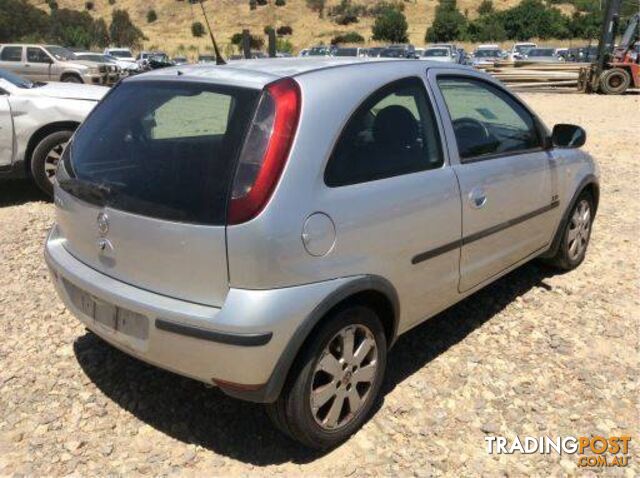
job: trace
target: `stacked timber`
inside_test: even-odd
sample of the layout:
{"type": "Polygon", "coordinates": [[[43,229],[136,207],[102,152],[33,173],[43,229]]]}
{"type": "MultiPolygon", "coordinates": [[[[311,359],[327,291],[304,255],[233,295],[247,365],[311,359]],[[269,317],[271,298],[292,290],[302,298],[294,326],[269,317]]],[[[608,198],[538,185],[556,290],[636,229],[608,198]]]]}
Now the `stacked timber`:
{"type": "Polygon", "coordinates": [[[482,70],[490,74],[499,80],[512,86],[526,87],[531,86],[575,86],[577,83],[580,69],[589,67],[589,63],[558,62],[556,63],[539,63],[523,60],[514,62],[502,61],[498,61],[491,65],[481,67],[482,70]]]}

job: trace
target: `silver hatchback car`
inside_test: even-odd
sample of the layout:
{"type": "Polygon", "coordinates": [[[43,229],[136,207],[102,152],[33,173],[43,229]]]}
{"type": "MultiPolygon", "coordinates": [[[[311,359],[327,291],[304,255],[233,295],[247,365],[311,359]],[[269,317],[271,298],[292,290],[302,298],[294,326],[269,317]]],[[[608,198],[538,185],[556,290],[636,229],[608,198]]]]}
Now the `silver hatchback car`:
{"type": "Polygon", "coordinates": [[[124,80],[109,93],[74,135],[61,160],[55,194],[57,217],[44,251],[57,289],[69,309],[93,332],[124,352],[152,364],[221,388],[232,397],[266,403],[270,416],[283,431],[309,447],[326,448],[343,441],[365,422],[380,392],[388,351],[398,336],[531,259],[541,257],[566,270],[583,262],[599,198],[598,173],[592,157],[579,149],[587,137],[578,126],[557,125],[551,133],[521,100],[487,75],[463,67],[411,60],[369,60],[324,58],[234,62],[228,66],[199,65],[170,68],[124,80]]]}

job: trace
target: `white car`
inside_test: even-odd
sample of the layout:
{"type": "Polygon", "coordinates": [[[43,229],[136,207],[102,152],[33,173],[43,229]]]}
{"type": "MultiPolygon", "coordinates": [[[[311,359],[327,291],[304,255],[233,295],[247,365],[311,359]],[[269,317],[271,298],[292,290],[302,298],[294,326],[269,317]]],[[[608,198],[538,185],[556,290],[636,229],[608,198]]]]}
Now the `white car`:
{"type": "Polygon", "coordinates": [[[517,60],[521,60],[526,58],[526,56],[531,49],[537,48],[537,44],[530,42],[526,42],[522,43],[515,43],[512,48],[509,52],[509,59],[513,61],[517,60]]]}
{"type": "Polygon", "coordinates": [[[108,59],[115,62],[121,69],[129,74],[133,74],[140,71],[140,67],[136,61],[136,60],[131,52],[128,48],[106,48],[104,51],[104,55],[108,57],[108,59]]]}
{"type": "Polygon", "coordinates": [[[448,47],[441,46],[443,47],[427,47],[424,51],[420,57],[420,59],[447,63],[457,63],[457,53],[454,55],[448,47]]]}
{"type": "Polygon", "coordinates": [[[0,68],[0,177],[32,177],[38,186],[48,195],[52,194],[54,177],[57,165],[65,146],[75,130],[104,95],[110,90],[106,87],[67,83],[56,83],[33,82],[0,68]]]}

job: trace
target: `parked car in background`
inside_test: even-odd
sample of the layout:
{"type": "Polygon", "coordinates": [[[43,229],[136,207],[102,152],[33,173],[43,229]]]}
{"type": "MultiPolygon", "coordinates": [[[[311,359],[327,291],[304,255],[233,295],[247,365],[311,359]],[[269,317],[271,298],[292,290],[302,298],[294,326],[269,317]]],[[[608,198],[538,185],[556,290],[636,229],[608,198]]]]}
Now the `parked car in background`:
{"type": "Polygon", "coordinates": [[[536,43],[528,42],[524,42],[520,43],[515,43],[512,47],[508,54],[509,59],[513,61],[520,60],[524,59],[530,49],[538,47],[536,43]]]}
{"type": "Polygon", "coordinates": [[[302,57],[308,56],[309,50],[310,49],[306,48],[301,50],[300,50],[297,56],[302,57]]]}
{"type": "Polygon", "coordinates": [[[114,56],[108,54],[104,54],[104,57],[108,60],[118,65],[120,68],[123,76],[127,76],[136,74],[140,72],[140,66],[135,62],[124,61],[114,56]]]}
{"type": "Polygon", "coordinates": [[[448,50],[449,54],[449,55],[453,60],[454,63],[458,63],[459,56],[458,54],[456,45],[452,44],[447,44],[444,43],[440,44],[433,44],[427,45],[427,48],[444,48],[448,50]]]}
{"type": "Polygon", "coordinates": [[[416,58],[415,49],[414,45],[410,44],[392,44],[387,47],[380,52],[379,56],[387,58],[416,58]]]}
{"type": "Polygon", "coordinates": [[[542,48],[533,48],[529,50],[525,57],[526,61],[531,61],[545,63],[555,63],[565,61],[558,53],[557,49],[552,47],[546,47],[542,48]]]}
{"type": "Polygon", "coordinates": [[[472,58],[471,63],[474,67],[485,66],[493,65],[496,61],[503,59],[503,52],[499,48],[487,47],[478,47],[473,54],[472,58]]]}
{"type": "Polygon", "coordinates": [[[386,48],[384,47],[371,47],[367,49],[367,56],[370,57],[379,57],[381,52],[386,48]]]}
{"type": "Polygon", "coordinates": [[[174,65],[176,65],[176,66],[188,64],[189,62],[187,58],[183,56],[177,56],[172,59],[174,65]]]}
{"type": "Polygon", "coordinates": [[[60,46],[54,45],[24,44],[2,44],[0,48],[0,68],[14,73],[32,81],[56,81],[102,85],[109,84],[109,74],[108,69],[105,65],[91,61],[77,59],[73,52],[60,46]]]}
{"type": "Polygon", "coordinates": [[[75,130],[109,89],[105,87],[88,85],[35,82],[0,68],[0,177],[31,177],[46,194],[52,195],[53,188],[52,184],[58,161],[67,142],[75,130]]]}
{"type": "Polygon", "coordinates": [[[146,70],[151,69],[149,64],[152,59],[157,63],[169,63],[170,59],[166,53],[159,51],[141,51],[138,55],[136,61],[142,70],[146,70]]]}
{"type": "MultiPolygon", "coordinates": [[[[201,54],[199,55],[198,56],[197,63],[215,63],[216,59],[215,55],[211,54],[201,54]]],[[[243,57],[239,55],[237,55],[241,58],[243,57]]]]}
{"type": "Polygon", "coordinates": [[[333,56],[340,57],[359,57],[364,56],[365,49],[357,47],[338,47],[333,51],[333,56]]]}
{"type": "Polygon", "coordinates": [[[456,56],[452,55],[450,49],[443,47],[427,47],[422,54],[421,59],[440,62],[449,63],[457,63],[457,58],[458,54],[456,51],[455,55],[456,56]]]}
{"type": "Polygon", "coordinates": [[[121,61],[126,62],[135,63],[136,59],[128,48],[113,48],[105,48],[104,53],[105,55],[109,55],[117,58],[121,61]]]}
{"type": "MultiPolygon", "coordinates": [[[[402,334],[534,258],[544,256],[559,269],[573,270],[584,260],[598,204],[598,169],[590,155],[580,150],[587,135],[578,125],[556,125],[551,132],[533,111],[491,76],[457,65],[408,60],[366,62],[355,59],[318,58],[236,62],[225,66],[190,66],[161,70],[123,80],[87,119],[64,152],[56,186],[56,223],[46,240],[45,255],[53,283],[67,307],[88,329],[124,352],[155,365],[220,388],[227,395],[266,404],[272,421],[284,432],[309,447],[330,449],[357,431],[375,409],[384,379],[388,350],[402,334]]],[[[411,357],[409,352],[396,355],[394,361],[411,357]]],[[[123,375],[122,381],[147,379],[123,375]]]]}
{"type": "Polygon", "coordinates": [[[106,48],[104,51],[104,55],[109,59],[116,62],[123,72],[124,72],[128,75],[139,73],[141,70],[132,53],[128,48],[106,48]]]}
{"type": "Polygon", "coordinates": [[[85,52],[75,52],[74,55],[79,60],[90,61],[105,67],[108,75],[106,85],[110,86],[118,82],[123,75],[123,71],[115,60],[111,60],[108,56],[99,53],[85,52]]]}
{"type": "Polygon", "coordinates": [[[332,49],[333,48],[321,45],[320,46],[316,46],[309,48],[305,56],[331,56],[332,50],[332,49]]]}

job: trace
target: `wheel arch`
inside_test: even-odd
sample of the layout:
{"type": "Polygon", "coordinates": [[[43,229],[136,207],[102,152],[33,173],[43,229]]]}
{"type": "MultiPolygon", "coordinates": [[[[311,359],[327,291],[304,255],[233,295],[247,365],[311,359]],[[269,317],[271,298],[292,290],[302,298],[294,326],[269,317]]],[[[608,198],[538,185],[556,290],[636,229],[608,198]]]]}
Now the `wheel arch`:
{"type": "Polygon", "coordinates": [[[31,165],[33,157],[33,153],[38,144],[45,138],[51,134],[60,131],[75,131],[80,124],[78,121],[60,121],[56,122],[50,123],[39,128],[31,135],[25,152],[24,159],[25,171],[27,175],[31,176],[31,165]]]}
{"type": "Polygon", "coordinates": [[[264,403],[272,403],[278,398],[290,372],[295,365],[296,360],[304,346],[322,324],[324,319],[338,309],[353,304],[358,304],[370,306],[377,312],[382,322],[387,340],[388,348],[392,346],[397,338],[400,307],[397,292],[389,281],[379,276],[371,275],[357,277],[335,290],[319,303],[298,327],[279,359],[269,380],[264,386],[257,390],[228,389],[223,387],[223,391],[229,395],[245,400],[264,403]]]}

